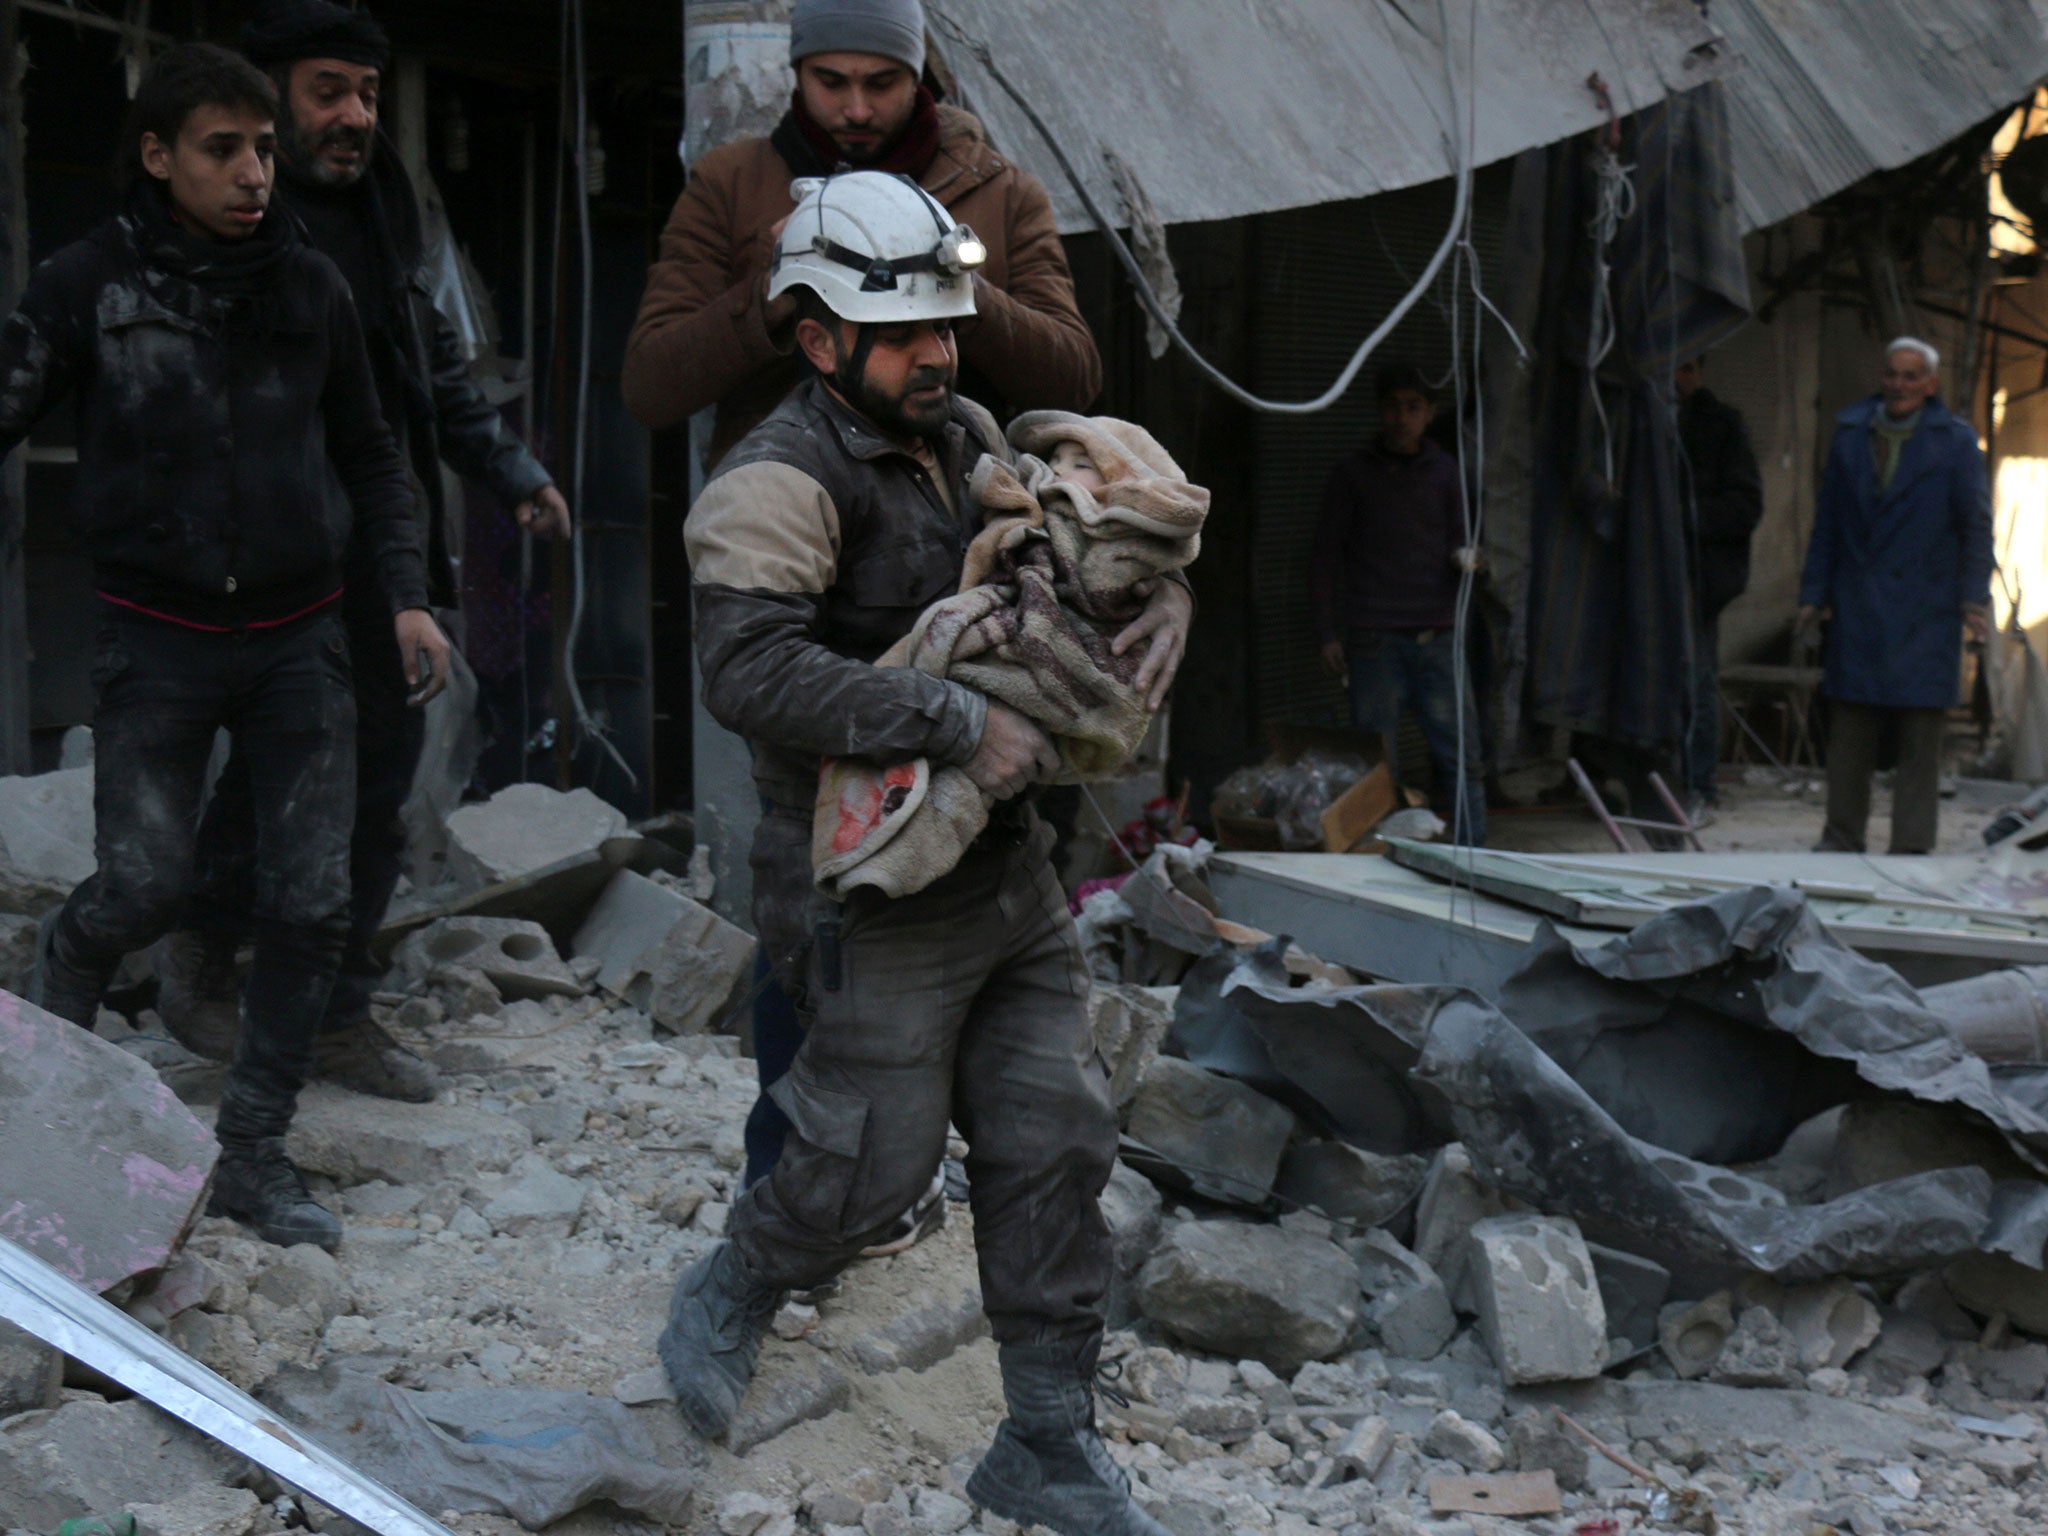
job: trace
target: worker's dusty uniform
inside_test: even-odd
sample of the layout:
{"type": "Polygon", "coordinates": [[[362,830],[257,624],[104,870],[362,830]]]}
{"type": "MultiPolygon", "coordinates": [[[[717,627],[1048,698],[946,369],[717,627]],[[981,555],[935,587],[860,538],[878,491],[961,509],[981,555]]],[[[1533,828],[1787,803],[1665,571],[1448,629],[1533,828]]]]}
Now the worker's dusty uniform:
{"type": "Polygon", "coordinates": [[[935,600],[956,591],[974,509],[965,486],[980,453],[1010,454],[987,411],[958,398],[937,452],[937,478],[812,379],[733,448],[686,520],[698,651],[710,713],[750,741],[767,814],[754,841],[755,919],[763,944],[809,1025],[793,1069],[770,1090],[796,1129],[773,1173],[739,1198],[729,1230],[752,1283],[773,1290],[807,1288],[833,1276],[925,1190],[943,1154],[949,1118],[965,1134],[984,1301],[998,1343],[1041,1344],[1098,1333],[1112,1255],[1098,1200],[1116,1153],[1116,1121],[1084,1017],[1087,980],[1063,894],[1047,859],[1052,834],[1025,805],[1008,803],[954,871],[913,896],[892,900],[864,890],[842,908],[813,893],[809,835],[821,756],[966,763],[978,748],[988,708],[984,696],[936,677],[870,664],[935,600]]]}

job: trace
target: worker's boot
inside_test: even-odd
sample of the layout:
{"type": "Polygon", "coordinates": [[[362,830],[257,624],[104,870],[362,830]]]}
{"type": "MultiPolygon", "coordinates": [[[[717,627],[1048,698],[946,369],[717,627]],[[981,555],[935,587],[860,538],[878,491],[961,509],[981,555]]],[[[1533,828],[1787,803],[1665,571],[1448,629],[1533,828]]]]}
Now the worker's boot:
{"type": "Polygon", "coordinates": [[[232,1217],[250,1226],[266,1241],[282,1246],[310,1243],[331,1252],[339,1247],[343,1233],[340,1221],[312,1198],[297,1167],[287,1158],[282,1136],[225,1143],[216,1167],[208,1215],[232,1217]]]}
{"type": "Polygon", "coordinates": [[[703,1440],[716,1440],[726,1432],[755,1370],[762,1338],[784,1299],[784,1294],[752,1282],[734,1245],[727,1240],[683,1272],[673,1294],[667,1323],[656,1349],[686,1421],[703,1440]]]}
{"type": "Polygon", "coordinates": [[[158,981],[157,1011],[167,1031],[181,1046],[203,1058],[223,1062],[231,1060],[240,1025],[240,980],[235,940],[213,933],[182,930],[167,935],[156,947],[152,961],[158,981]]]}
{"type": "Polygon", "coordinates": [[[63,912],[61,907],[44,915],[38,930],[36,961],[26,985],[26,1001],[50,1014],[90,1030],[95,1028],[106,979],[86,972],[64,958],[57,923],[63,912]]]}
{"type": "Polygon", "coordinates": [[[1131,1497],[1129,1479],[1111,1458],[1094,1422],[1094,1374],[1102,1338],[1098,1336],[1056,1344],[1000,1346],[999,1361],[1008,1416],[999,1426],[993,1444],[966,1484],[967,1496],[985,1510],[1025,1526],[1040,1525],[1066,1536],[1170,1536],[1168,1529],[1145,1513],[1131,1497]]]}
{"type": "Polygon", "coordinates": [[[340,1028],[324,1030],[315,1039],[312,1076],[362,1094],[413,1103],[428,1103],[436,1097],[440,1084],[436,1069],[367,1016],[340,1028]]]}

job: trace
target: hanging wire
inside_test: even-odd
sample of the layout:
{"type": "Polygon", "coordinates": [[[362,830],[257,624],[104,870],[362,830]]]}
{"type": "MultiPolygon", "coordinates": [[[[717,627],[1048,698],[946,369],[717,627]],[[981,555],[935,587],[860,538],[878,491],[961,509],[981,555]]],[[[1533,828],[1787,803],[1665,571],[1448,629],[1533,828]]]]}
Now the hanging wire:
{"type": "Polygon", "coordinates": [[[1450,256],[1467,221],[1472,178],[1472,155],[1458,126],[1459,102],[1447,0],[1437,0],[1445,81],[1453,121],[1449,145],[1454,160],[1455,198],[1449,228],[1417,282],[1360,345],[1332,385],[1313,400],[1291,402],[1268,400],[1245,389],[1202,355],[1179,330],[1127,245],[1079,175],[1067,153],[1033,104],[997,65],[988,44],[972,36],[935,5],[927,11],[940,32],[969,52],[1023,113],[1044,142],[1087,212],[1118,258],[1149,316],[1180,350],[1217,387],[1250,409],[1273,414],[1309,415],[1329,408],[1346,393],[1371,355],[1427,291],[1450,256]]]}
{"type": "Polygon", "coordinates": [[[572,608],[564,645],[564,684],[580,746],[595,741],[636,789],[640,781],[603,728],[590,715],[580,690],[576,656],[587,603],[584,527],[587,521],[585,492],[594,292],[593,245],[588,168],[588,86],[583,21],[583,0],[564,0],[573,56],[574,130],[568,150],[574,169],[570,189],[577,202],[580,265],[578,358],[572,453],[572,495],[578,512],[571,525],[572,608]]]}

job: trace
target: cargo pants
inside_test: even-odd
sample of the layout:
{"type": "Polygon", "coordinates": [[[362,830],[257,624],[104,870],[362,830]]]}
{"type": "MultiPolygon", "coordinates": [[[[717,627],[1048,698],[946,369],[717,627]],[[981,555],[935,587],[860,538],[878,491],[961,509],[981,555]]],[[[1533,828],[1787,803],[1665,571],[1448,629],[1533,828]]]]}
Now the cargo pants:
{"type": "Polygon", "coordinates": [[[756,836],[756,917],[763,944],[808,1027],[794,1064],[769,1090],[794,1127],[774,1171],[739,1197],[728,1231],[752,1281],[775,1290],[812,1288],[838,1273],[925,1191],[944,1154],[949,1120],[964,1135],[984,1306],[998,1343],[1044,1343],[1099,1333],[1112,1262],[1110,1235],[1097,1203],[1115,1160],[1118,1124],[1086,1020],[1087,977],[1063,894],[1049,862],[1052,831],[1027,812],[1017,836],[985,835],[953,871],[917,894],[892,900],[863,890],[842,906],[809,895],[809,816],[768,815],[756,836]]]}

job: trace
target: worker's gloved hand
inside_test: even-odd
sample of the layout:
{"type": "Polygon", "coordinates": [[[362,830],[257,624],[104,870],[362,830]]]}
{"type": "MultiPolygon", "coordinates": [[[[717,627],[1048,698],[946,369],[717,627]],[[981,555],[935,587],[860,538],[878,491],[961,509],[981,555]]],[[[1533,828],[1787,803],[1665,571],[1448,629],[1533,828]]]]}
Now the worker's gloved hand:
{"type": "Polygon", "coordinates": [[[977,786],[999,800],[1009,799],[1037,780],[1051,777],[1059,768],[1059,757],[1049,738],[1036,724],[1012,708],[991,699],[982,737],[973,757],[964,765],[964,770],[977,786]]]}
{"type": "Polygon", "coordinates": [[[407,704],[420,706],[444,690],[451,674],[452,662],[449,642],[427,609],[401,610],[395,617],[396,635],[409,689],[407,704]]]}
{"type": "Polygon", "coordinates": [[[1135,689],[1146,697],[1146,708],[1156,711],[1163,703],[1184,656],[1193,612],[1193,597],[1186,587],[1175,581],[1161,581],[1151,596],[1143,613],[1113,639],[1112,654],[1121,656],[1142,640],[1149,642],[1145,658],[1134,681],[1135,689]]]}

